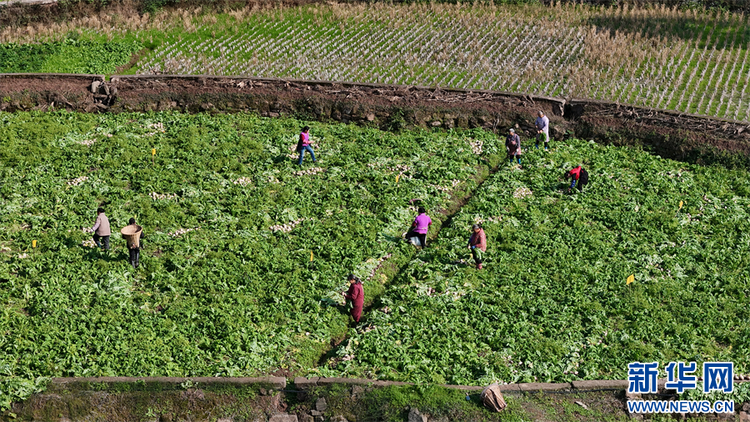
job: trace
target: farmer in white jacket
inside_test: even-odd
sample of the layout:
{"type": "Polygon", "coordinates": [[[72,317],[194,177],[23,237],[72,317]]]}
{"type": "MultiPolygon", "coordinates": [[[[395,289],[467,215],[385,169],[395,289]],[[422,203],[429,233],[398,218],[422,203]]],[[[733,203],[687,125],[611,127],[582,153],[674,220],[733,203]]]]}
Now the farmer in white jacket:
{"type": "Polygon", "coordinates": [[[539,145],[540,137],[543,141],[545,151],[548,150],[549,142],[549,120],[542,110],[538,111],[538,116],[535,122],[536,130],[537,128],[536,145],[536,149],[539,149],[539,145]]]}

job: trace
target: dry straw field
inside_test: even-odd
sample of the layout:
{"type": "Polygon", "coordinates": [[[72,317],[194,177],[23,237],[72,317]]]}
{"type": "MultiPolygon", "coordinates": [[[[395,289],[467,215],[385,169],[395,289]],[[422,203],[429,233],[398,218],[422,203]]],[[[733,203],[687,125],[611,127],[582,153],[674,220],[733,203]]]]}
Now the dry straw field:
{"type": "Polygon", "coordinates": [[[159,15],[128,18],[107,14],[52,27],[32,27],[0,33],[3,42],[52,37],[79,29],[111,38],[135,37],[156,47],[135,66],[137,73],[241,75],[498,90],[554,96],[592,98],[746,121],[750,119],[750,61],[747,56],[750,31],[746,17],[738,14],[703,12],[670,8],[596,8],[582,5],[526,6],[501,6],[481,4],[345,4],[329,3],[295,8],[248,8],[223,14],[204,13],[200,9],[164,12],[159,15]]]}

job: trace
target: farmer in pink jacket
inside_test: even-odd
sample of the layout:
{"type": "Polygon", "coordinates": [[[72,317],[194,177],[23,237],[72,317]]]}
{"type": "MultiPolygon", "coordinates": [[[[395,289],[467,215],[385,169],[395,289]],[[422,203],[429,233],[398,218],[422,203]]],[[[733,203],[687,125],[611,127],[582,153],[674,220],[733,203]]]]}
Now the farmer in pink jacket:
{"type": "Polygon", "coordinates": [[[418,214],[414,221],[412,225],[412,230],[416,235],[420,242],[421,247],[424,249],[426,246],[426,236],[429,227],[432,223],[431,218],[427,215],[424,207],[418,207],[418,214]]]}
{"type": "Polygon", "coordinates": [[[359,323],[363,311],[364,295],[362,283],[360,279],[351,273],[348,277],[348,281],[350,282],[350,286],[347,292],[343,293],[344,297],[348,300],[351,300],[353,306],[351,310],[351,315],[355,322],[359,323]]]}
{"type": "Polygon", "coordinates": [[[310,139],[309,132],[309,126],[305,126],[302,130],[300,134],[297,150],[300,154],[298,162],[298,165],[302,165],[305,153],[307,150],[310,154],[314,163],[316,162],[315,154],[311,146],[312,143],[310,139]]]}

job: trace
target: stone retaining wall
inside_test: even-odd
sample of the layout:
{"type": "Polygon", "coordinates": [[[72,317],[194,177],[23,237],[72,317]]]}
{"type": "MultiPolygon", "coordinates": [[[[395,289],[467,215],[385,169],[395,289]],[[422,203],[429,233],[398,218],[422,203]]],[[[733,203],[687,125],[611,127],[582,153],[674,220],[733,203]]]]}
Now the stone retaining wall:
{"type": "Polygon", "coordinates": [[[189,378],[167,377],[78,377],[54,378],[50,381],[53,388],[86,388],[89,386],[97,384],[110,384],[129,383],[142,384],[146,387],[159,385],[162,389],[168,387],[181,387],[187,383],[196,384],[206,384],[236,386],[258,386],[262,388],[280,390],[286,388],[287,384],[286,378],[270,376],[257,378],[245,377],[195,377],[189,378]]]}
{"type": "MultiPolygon", "coordinates": [[[[157,386],[161,390],[172,388],[183,388],[187,384],[194,385],[233,386],[237,387],[254,386],[272,391],[281,391],[288,387],[298,390],[309,390],[316,387],[323,387],[333,385],[360,385],[374,387],[405,386],[416,384],[407,382],[349,378],[327,377],[295,377],[292,384],[288,385],[286,378],[270,376],[257,378],[245,377],[192,377],[188,378],[176,377],[79,377],[57,378],[51,379],[50,383],[52,390],[65,389],[81,389],[92,388],[97,385],[107,385],[128,384],[141,385],[143,389],[152,389],[157,386]]],[[[626,390],[629,383],[625,380],[586,380],[561,383],[530,383],[508,384],[500,386],[501,390],[511,392],[534,391],[587,390],[626,390]]],[[[485,386],[443,385],[443,387],[465,391],[482,391],[485,386]]],[[[665,381],[659,379],[659,384],[662,389],[665,381]]],[[[744,382],[739,379],[735,382],[744,382]]]]}
{"type": "MultiPolygon", "coordinates": [[[[501,391],[508,392],[563,391],[621,390],[626,390],[628,386],[628,380],[582,380],[562,383],[529,383],[505,384],[500,386],[501,391]]],[[[336,384],[343,385],[365,385],[376,387],[415,385],[414,383],[347,378],[302,377],[295,377],[293,385],[300,390],[307,390],[318,387],[336,384]]],[[[483,391],[484,386],[443,385],[443,387],[465,391],[483,391]]],[[[658,384],[661,392],[665,392],[664,386],[667,379],[659,379],[658,384]]],[[[738,380],[734,383],[747,382],[748,380],[738,380]]]]}
{"type": "MultiPolygon", "coordinates": [[[[0,421],[43,421],[47,422],[122,421],[173,422],[179,421],[232,422],[248,421],[259,422],[299,422],[346,421],[342,415],[368,402],[359,400],[381,388],[409,388],[416,384],[410,383],[361,379],[313,377],[297,377],[289,385],[286,378],[273,376],[257,378],[231,378],[209,377],[176,378],[172,377],[124,377],[58,378],[52,379],[46,390],[21,403],[15,403],[10,411],[0,414],[0,421]],[[335,405],[344,401],[348,409],[335,405]]],[[[623,404],[626,399],[664,399],[675,391],[664,389],[665,380],[659,379],[659,395],[624,394],[629,382],[623,380],[590,380],[559,383],[526,383],[501,385],[500,389],[504,395],[510,395],[520,402],[525,402],[528,393],[572,393],[577,401],[592,394],[609,394],[610,399],[623,404]]],[[[482,386],[445,385],[441,387],[458,390],[475,400],[475,409],[480,410],[482,405],[477,395],[483,390],[482,386]]],[[[415,414],[421,421],[438,422],[446,418],[427,418],[413,405],[409,411],[409,422],[415,414]]],[[[750,405],[736,404],[740,417],[749,417],[750,405]]],[[[360,420],[356,415],[348,420],[360,420]]]]}

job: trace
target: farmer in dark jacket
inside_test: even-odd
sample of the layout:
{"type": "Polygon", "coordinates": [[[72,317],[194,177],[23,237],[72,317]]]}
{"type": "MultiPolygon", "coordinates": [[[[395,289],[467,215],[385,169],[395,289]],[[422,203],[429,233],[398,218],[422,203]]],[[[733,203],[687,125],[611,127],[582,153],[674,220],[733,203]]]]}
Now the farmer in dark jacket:
{"type": "Polygon", "coordinates": [[[521,152],[521,144],[520,137],[516,134],[514,129],[511,128],[507,137],[505,143],[508,154],[510,160],[510,164],[513,164],[514,158],[515,158],[520,166],[521,162],[520,158],[521,152]]]}
{"type": "Polygon", "coordinates": [[[589,178],[588,172],[579,165],[579,166],[565,173],[565,179],[571,178],[572,180],[568,192],[571,192],[573,188],[577,187],[579,191],[582,191],[584,185],[588,184],[589,178]]]}
{"type": "MultiPolygon", "coordinates": [[[[141,231],[138,241],[132,243],[128,241],[129,259],[129,263],[134,267],[132,268],[137,269],[139,265],[139,261],[140,249],[144,248],[143,240],[144,236],[143,231],[141,231]]],[[[137,226],[135,218],[129,218],[129,226],[137,226]]]]}
{"type": "Polygon", "coordinates": [[[477,224],[472,225],[472,234],[470,238],[468,243],[468,247],[471,251],[472,256],[475,262],[477,269],[481,270],[482,266],[483,256],[486,251],[486,236],[484,230],[477,224]]]}
{"type": "Polygon", "coordinates": [[[360,279],[351,273],[348,277],[348,281],[350,282],[350,286],[347,292],[343,293],[344,297],[348,300],[351,300],[353,306],[351,310],[351,315],[355,322],[359,323],[363,311],[364,295],[362,283],[360,279]]]}

